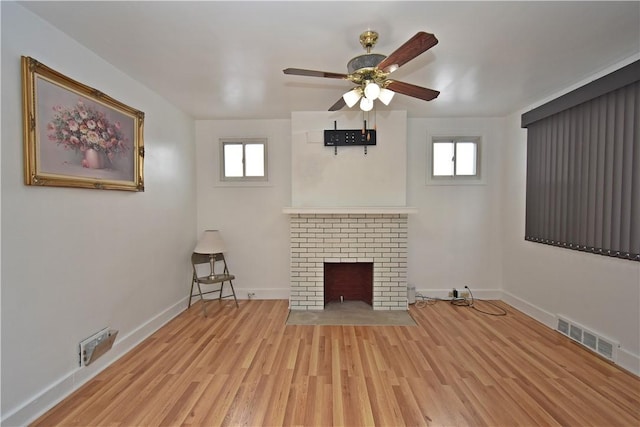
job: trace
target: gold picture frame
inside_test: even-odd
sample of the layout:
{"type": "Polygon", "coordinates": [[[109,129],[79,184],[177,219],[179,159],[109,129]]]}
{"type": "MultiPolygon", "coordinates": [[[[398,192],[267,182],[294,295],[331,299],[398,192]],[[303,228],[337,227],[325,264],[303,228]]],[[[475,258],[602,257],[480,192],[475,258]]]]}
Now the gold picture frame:
{"type": "Polygon", "coordinates": [[[70,187],[135,191],[144,191],[143,167],[144,159],[144,146],[143,137],[144,113],[120,102],[97,90],[69,78],[30,57],[21,58],[22,73],[24,156],[25,185],[70,187]]]}

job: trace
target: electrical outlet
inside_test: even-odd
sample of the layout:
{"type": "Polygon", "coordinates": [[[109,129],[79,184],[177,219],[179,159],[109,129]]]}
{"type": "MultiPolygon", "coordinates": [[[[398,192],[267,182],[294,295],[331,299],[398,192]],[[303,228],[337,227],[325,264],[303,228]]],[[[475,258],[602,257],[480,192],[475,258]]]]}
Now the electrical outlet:
{"type": "Polygon", "coordinates": [[[252,299],[255,298],[255,293],[251,292],[249,292],[248,295],[248,299],[252,299]]]}
{"type": "Polygon", "coordinates": [[[454,288],[452,291],[449,291],[448,296],[450,298],[461,298],[465,299],[470,297],[470,293],[467,291],[459,291],[454,288]]]}

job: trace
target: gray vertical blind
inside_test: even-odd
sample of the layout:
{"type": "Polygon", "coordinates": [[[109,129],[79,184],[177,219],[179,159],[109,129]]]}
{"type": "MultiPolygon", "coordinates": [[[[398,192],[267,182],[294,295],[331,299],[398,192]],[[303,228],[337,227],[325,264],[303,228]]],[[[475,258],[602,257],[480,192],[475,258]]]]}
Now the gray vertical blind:
{"type": "Polygon", "coordinates": [[[523,126],[528,128],[527,149],[526,219],[525,240],[633,260],[640,261],[640,81],[636,81],[579,104],[526,124],[523,114],[523,126]]]}

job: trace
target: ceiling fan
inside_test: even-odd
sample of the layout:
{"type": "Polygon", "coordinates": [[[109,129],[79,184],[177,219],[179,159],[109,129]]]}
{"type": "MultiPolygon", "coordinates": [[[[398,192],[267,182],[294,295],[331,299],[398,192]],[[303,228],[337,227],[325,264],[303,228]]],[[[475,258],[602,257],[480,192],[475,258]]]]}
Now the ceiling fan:
{"type": "Polygon", "coordinates": [[[392,72],[437,44],[439,40],[432,34],[424,32],[419,32],[388,56],[371,52],[371,48],[375,45],[378,39],[378,32],[367,30],[360,35],[360,42],[367,53],[357,56],[349,61],[347,65],[348,74],[292,68],[283,69],[284,74],[349,80],[357,85],[341,97],[335,104],[330,107],[328,111],[336,111],[341,109],[345,106],[352,107],[360,100],[360,108],[364,111],[372,110],[375,98],[388,105],[396,92],[427,101],[434,99],[439,95],[438,91],[387,78],[392,72]]]}

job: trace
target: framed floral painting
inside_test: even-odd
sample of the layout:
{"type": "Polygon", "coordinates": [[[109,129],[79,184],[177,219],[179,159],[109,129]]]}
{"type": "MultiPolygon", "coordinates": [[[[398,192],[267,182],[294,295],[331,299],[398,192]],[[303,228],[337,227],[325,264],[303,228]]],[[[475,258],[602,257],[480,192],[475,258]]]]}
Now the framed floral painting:
{"type": "Polygon", "coordinates": [[[72,187],[140,191],[144,191],[143,170],[144,151],[143,136],[144,113],[125,105],[97,90],[68,78],[32,58],[22,56],[24,160],[25,181],[27,185],[72,187]]]}

